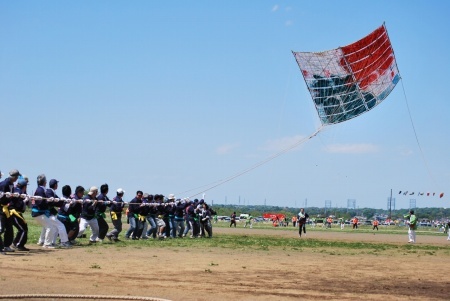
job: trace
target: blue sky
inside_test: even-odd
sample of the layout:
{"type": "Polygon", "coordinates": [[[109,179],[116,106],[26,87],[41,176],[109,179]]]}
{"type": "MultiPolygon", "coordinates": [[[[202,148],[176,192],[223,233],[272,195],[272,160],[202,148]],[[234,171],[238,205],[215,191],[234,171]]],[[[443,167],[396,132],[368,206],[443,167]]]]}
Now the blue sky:
{"type": "Polygon", "coordinates": [[[179,198],[200,194],[214,182],[227,178],[260,162],[316,130],[321,124],[291,51],[322,51],[349,44],[368,34],[385,22],[396,56],[402,81],[384,102],[368,113],[347,122],[325,128],[320,134],[293,150],[246,174],[206,192],[206,201],[217,203],[293,206],[322,206],[330,199],[332,207],[347,207],[347,199],[356,199],[356,207],[385,208],[392,188],[397,208],[409,208],[410,199],[415,199],[417,207],[448,207],[450,174],[449,141],[448,70],[450,66],[450,21],[446,14],[450,9],[448,1],[229,1],[0,1],[0,75],[1,127],[0,168],[4,174],[15,167],[32,179],[29,190],[35,190],[35,177],[41,172],[65,185],[90,187],[108,183],[113,191],[120,187],[126,190],[126,199],[130,200],[138,189],[151,193],[176,194],[179,198]],[[445,193],[444,198],[397,195],[399,191],[445,193]],[[415,138],[407,104],[409,108],[423,155],[415,138]]]}

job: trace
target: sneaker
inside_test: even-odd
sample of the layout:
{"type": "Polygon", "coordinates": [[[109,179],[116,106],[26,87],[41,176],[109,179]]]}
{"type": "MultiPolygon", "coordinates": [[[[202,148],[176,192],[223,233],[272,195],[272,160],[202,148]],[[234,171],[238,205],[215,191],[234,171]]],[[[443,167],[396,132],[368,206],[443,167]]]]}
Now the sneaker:
{"type": "Polygon", "coordinates": [[[39,246],[43,246],[45,244],[42,242],[38,242],[37,245],[39,246]]]}
{"type": "Polygon", "coordinates": [[[112,237],[108,235],[106,235],[106,238],[110,241],[112,241],[112,237]]]}
{"type": "Polygon", "coordinates": [[[4,247],[3,251],[6,252],[15,252],[15,250],[9,247],[4,247]]]}
{"type": "Polygon", "coordinates": [[[56,247],[52,245],[43,245],[42,247],[46,249],[55,249],[56,247]]]}
{"type": "Polygon", "coordinates": [[[29,251],[31,250],[23,246],[18,246],[17,249],[19,251],[29,251]]]}
{"type": "Polygon", "coordinates": [[[89,240],[89,244],[94,244],[98,241],[95,241],[89,240]]]}
{"type": "Polygon", "coordinates": [[[150,238],[147,236],[143,236],[145,237],[142,237],[140,238],[146,240],[150,238]]]}
{"type": "Polygon", "coordinates": [[[63,242],[65,243],[61,243],[60,246],[62,248],[70,248],[73,246],[68,242],[63,242]]]}

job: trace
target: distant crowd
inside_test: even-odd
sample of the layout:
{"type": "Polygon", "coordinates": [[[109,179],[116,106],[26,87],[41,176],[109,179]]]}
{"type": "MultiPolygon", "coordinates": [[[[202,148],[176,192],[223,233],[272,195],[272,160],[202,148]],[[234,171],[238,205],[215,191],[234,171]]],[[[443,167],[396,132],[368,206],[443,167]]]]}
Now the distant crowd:
{"type": "MultiPolygon", "coordinates": [[[[107,184],[100,185],[100,189],[92,185],[89,190],[77,185],[73,191],[70,185],[65,185],[61,188],[62,196],[58,196],[56,192],[59,186],[59,180],[51,179],[47,184],[47,177],[43,174],[37,176],[37,189],[32,196],[27,194],[28,178],[21,175],[19,171],[14,169],[9,172],[9,176],[0,182],[0,204],[2,208],[0,215],[0,254],[17,251],[30,251],[26,246],[28,239],[28,226],[23,214],[31,206],[31,216],[42,228],[37,244],[47,249],[60,248],[68,248],[78,244],[77,238],[86,237],[84,233],[87,227],[91,228],[89,243],[93,244],[106,239],[115,242],[120,240],[119,235],[122,231],[122,214],[126,214],[127,222],[129,226],[123,238],[132,240],[149,239],[179,238],[188,236],[192,238],[213,237],[211,219],[216,213],[204,200],[176,199],[172,193],[167,198],[161,194],[154,195],[137,191],[135,196],[129,203],[125,203],[123,199],[125,191],[119,187],[111,200],[108,196],[109,188],[107,184]],[[113,226],[110,230],[107,220],[107,214],[110,218],[113,226]]],[[[0,171],[0,178],[4,175],[0,171]]]]}

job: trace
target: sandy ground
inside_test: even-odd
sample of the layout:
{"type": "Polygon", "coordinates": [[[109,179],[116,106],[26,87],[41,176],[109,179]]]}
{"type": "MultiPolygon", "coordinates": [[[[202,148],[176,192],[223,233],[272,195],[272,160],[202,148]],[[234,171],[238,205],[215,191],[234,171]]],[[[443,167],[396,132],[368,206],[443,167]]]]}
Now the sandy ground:
{"type": "MultiPolygon", "coordinates": [[[[444,236],[429,236],[419,235],[418,245],[444,245],[444,250],[432,251],[420,250],[403,252],[388,250],[378,253],[371,250],[355,250],[338,248],[310,249],[299,249],[275,248],[267,250],[254,250],[218,248],[169,248],[159,247],[147,248],[128,242],[122,243],[124,247],[78,247],[68,250],[44,250],[30,243],[31,253],[16,252],[0,257],[0,281],[1,295],[14,294],[56,294],[130,296],[143,296],[175,300],[359,300],[450,300],[450,282],[448,274],[450,267],[449,243],[444,236]]],[[[308,233],[303,239],[315,238],[324,240],[345,241],[388,242],[395,244],[404,244],[407,239],[406,235],[392,235],[317,231],[308,233]]],[[[242,229],[214,228],[215,233],[218,237],[222,233],[270,235],[297,238],[295,230],[242,229]]],[[[21,300],[38,300],[22,298],[21,300]]]]}

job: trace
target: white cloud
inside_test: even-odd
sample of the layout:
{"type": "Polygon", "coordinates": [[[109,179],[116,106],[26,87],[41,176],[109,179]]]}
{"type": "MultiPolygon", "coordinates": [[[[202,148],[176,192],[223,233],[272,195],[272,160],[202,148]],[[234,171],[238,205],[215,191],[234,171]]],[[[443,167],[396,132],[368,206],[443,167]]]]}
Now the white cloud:
{"type": "Polygon", "coordinates": [[[279,5],[274,5],[271,11],[274,12],[278,10],[279,9],[279,5]]]}
{"type": "Polygon", "coordinates": [[[355,154],[374,153],[379,151],[379,150],[378,146],[371,144],[367,144],[361,143],[363,144],[339,144],[329,145],[326,149],[327,152],[332,153],[338,153],[355,154]]]}
{"type": "Polygon", "coordinates": [[[413,151],[411,149],[403,148],[404,149],[400,149],[400,152],[399,150],[401,156],[409,156],[413,154],[413,151]]]}
{"type": "Polygon", "coordinates": [[[223,155],[230,153],[233,150],[238,147],[238,144],[226,144],[221,146],[220,146],[216,148],[216,154],[223,155]]]}
{"type": "Polygon", "coordinates": [[[296,136],[289,137],[285,137],[273,140],[270,140],[265,143],[266,144],[259,149],[273,152],[277,152],[285,150],[291,147],[295,149],[294,145],[298,145],[302,144],[307,141],[304,136],[300,135],[296,135],[296,136]]]}

